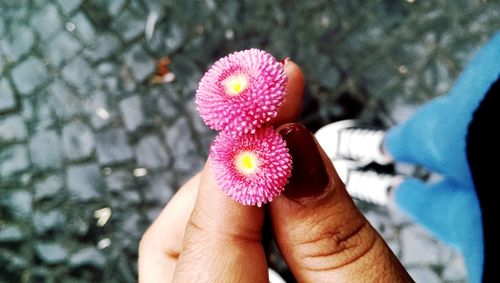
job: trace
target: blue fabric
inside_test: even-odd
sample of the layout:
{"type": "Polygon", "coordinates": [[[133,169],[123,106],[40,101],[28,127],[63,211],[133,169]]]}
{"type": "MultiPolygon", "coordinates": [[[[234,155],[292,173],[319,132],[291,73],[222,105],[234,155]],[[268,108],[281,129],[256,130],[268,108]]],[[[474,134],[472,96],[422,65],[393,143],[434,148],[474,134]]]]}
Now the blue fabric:
{"type": "Polygon", "coordinates": [[[473,183],[466,153],[466,138],[468,127],[475,111],[493,83],[497,80],[500,72],[500,33],[497,33],[476,55],[459,77],[449,95],[436,98],[423,105],[409,120],[390,130],[385,139],[386,148],[397,161],[420,164],[431,170],[442,174],[445,179],[438,184],[427,184],[414,180],[406,180],[396,189],[395,198],[397,205],[405,211],[417,222],[426,227],[441,240],[454,246],[465,256],[469,282],[481,282],[484,259],[484,242],[480,207],[473,183]]]}

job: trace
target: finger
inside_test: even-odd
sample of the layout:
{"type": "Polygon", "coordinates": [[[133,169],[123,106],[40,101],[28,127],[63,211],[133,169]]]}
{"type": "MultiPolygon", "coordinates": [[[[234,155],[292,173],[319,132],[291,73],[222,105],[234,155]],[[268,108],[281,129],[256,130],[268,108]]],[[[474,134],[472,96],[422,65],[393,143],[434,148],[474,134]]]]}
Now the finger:
{"type": "Polygon", "coordinates": [[[163,210],[158,217],[148,229],[143,236],[140,242],[139,249],[138,269],[139,269],[139,283],[170,282],[174,272],[178,256],[181,250],[186,224],[190,216],[194,206],[200,181],[201,174],[199,173],[193,177],[183,186],[178,191],[163,210]]]}
{"type": "MultiPolygon", "coordinates": [[[[140,282],[154,282],[163,278],[172,278],[178,255],[182,247],[182,241],[187,223],[193,209],[197,194],[200,180],[200,174],[198,174],[181,188],[177,194],[171,199],[169,203],[144,235],[140,245],[139,272],[140,282]]],[[[293,121],[299,117],[300,113],[303,94],[304,79],[301,71],[298,65],[289,60],[285,60],[285,72],[288,78],[287,87],[287,94],[285,101],[279,109],[277,117],[272,122],[275,126],[282,121],[293,121]]]]}
{"type": "Polygon", "coordinates": [[[370,225],[358,210],[347,193],[333,166],[312,135],[300,124],[287,124],[278,128],[285,140],[292,156],[293,164],[292,177],[283,194],[270,204],[270,215],[275,237],[282,254],[298,282],[411,282],[411,278],[379,235],[370,225]]]}
{"type": "Polygon", "coordinates": [[[263,208],[242,205],[228,197],[217,185],[211,172],[209,159],[203,170],[195,206],[187,224],[183,245],[174,274],[174,282],[267,282],[268,278],[266,258],[261,242],[261,235],[264,218],[264,212],[263,208]]]}
{"type": "Polygon", "coordinates": [[[304,81],[304,77],[302,72],[299,66],[295,63],[289,59],[285,59],[284,62],[285,73],[288,79],[286,90],[287,94],[284,101],[278,109],[278,115],[273,119],[269,122],[273,125],[276,126],[291,122],[296,122],[299,118],[302,106],[303,99],[304,81]]]}

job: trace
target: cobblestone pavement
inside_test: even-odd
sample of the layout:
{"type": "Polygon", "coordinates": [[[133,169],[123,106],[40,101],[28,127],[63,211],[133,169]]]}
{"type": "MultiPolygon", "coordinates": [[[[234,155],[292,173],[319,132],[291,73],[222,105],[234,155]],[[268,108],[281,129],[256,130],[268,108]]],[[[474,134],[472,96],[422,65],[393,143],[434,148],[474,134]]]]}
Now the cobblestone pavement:
{"type": "MultiPolygon", "coordinates": [[[[307,82],[303,121],[312,131],[329,122],[345,118],[358,117],[373,124],[389,126],[405,118],[417,104],[447,91],[467,60],[500,26],[500,4],[496,1],[401,1],[196,1],[118,0],[114,1],[86,0],[3,0],[0,6],[0,282],[135,282],[137,273],[136,261],[138,239],[181,183],[201,168],[214,134],[202,124],[194,108],[193,96],[198,80],[211,62],[231,51],[255,47],[267,50],[279,58],[289,56],[303,67],[307,82]]],[[[359,203],[369,220],[383,235],[418,282],[464,282],[465,274],[462,258],[395,211],[359,203]]],[[[274,253],[270,259],[276,269],[286,275],[286,268],[274,253]]]]}

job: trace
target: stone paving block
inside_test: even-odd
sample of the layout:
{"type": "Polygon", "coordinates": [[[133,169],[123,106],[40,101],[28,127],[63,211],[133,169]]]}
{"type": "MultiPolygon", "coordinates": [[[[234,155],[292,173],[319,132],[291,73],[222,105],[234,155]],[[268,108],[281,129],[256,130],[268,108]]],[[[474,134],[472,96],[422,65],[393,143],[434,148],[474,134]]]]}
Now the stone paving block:
{"type": "Polygon", "coordinates": [[[134,180],[132,174],[132,173],[127,170],[121,170],[117,169],[119,170],[113,170],[110,174],[105,177],[105,182],[107,187],[110,191],[119,192],[123,191],[130,187],[134,185],[134,180]]]}
{"type": "Polygon", "coordinates": [[[38,58],[34,57],[30,57],[18,65],[12,70],[12,78],[16,87],[19,91],[21,93],[25,95],[29,94],[36,88],[42,85],[51,77],[45,65],[38,58]]]}
{"type": "Polygon", "coordinates": [[[133,152],[127,141],[127,137],[125,131],[120,128],[115,128],[96,134],[97,145],[96,150],[98,160],[100,164],[113,164],[123,162],[128,160],[133,157],[133,152]]]}
{"type": "Polygon", "coordinates": [[[165,204],[168,202],[175,192],[171,184],[173,183],[171,174],[167,173],[162,173],[164,174],[160,174],[152,175],[148,176],[148,188],[144,192],[145,200],[152,203],[165,204]]]}
{"type": "Polygon", "coordinates": [[[10,116],[7,116],[0,119],[0,144],[10,142],[23,140],[27,138],[28,132],[24,120],[18,115],[14,115],[10,116]]]}
{"type": "Polygon", "coordinates": [[[155,135],[148,135],[141,138],[137,144],[135,148],[135,154],[138,165],[142,167],[149,168],[154,168],[163,167],[168,165],[170,161],[170,157],[167,152],[159,137],[155,135]]]}
{"type": "Polygon", "coordinates": [[[145,52],[141,45],[136,45],[130,50],[126,51],[124,56],[125,60],[125,64],[130,68],[133,74],[136,81],[141,82],[149,78],[154,72],[156,68],[156,64],[154,60],[145,52]]]}
{"type": "Polygon", "coordinates": [[[0,18],[0,35],[2,35],[5,33],[6,25],[5,27],[5,22],[3,18],[0,18]]]}
{"type": "Polygon", "coordinates": [[[443,272],[443,279],[445,280],[452,281],[461,282],[462,279],[465,283],[464,278],[467,278],[467,272],[464,259],[462,256],[454,256],[450,260],[446,262],[444,271],[443,272]]]}
{"type": "Polygon", "coordinates": [[[135,95],[122,100],[119,105],[122,116],[123,121],[127,130],[130,131],[135,131],[145,122],[145,118],[141,99],[139,96],[135,95]]]}
{"type": "Polygon", "coordinates": [[[78,251],[70,256],[69,261],[69,266],[76,267],[84,265],[91,265],[97,267],[102,267],[106,263],[106,259],[102,253],[102,252],[93,247],[87,247],[78,251]]]}
{"type": "Polygon", "coordinates": [[[104,59],[112,56],[116,54],[116,50],[122,49],[122,44],[117,36],[111,33],[101,33],[96,36],[94,41],[90,42],[88,48],[83,52],[85,56],[93,61],[103,60],[104,59]]]}
{"type": "Polygon", "coordinates": [[[49,199],[53,197],[61,192],[64,186],[64,179],[59,175],[49,175],[41,180],[35,184],[34,189],[34,199],[38,201],[45,199],[49,199]]]}
{"type": "Polygon", "coordinates": [[[93,132],[91,128],[85,124],[79,121],[75,121],[65,125],[63,128],[62,133],[64,151],[67,158],[71,160],[75,160],[87,158],[92,154],[95,148],[95,137],[93,132]]]}
{"type": "Polygon", "coordinates": [[[21,241],[25,236],[21,229],[18,225],[8,225],[1,228],[0,233],[0,243],[15,242],[21,241]]]}
{"type": "Polygon", "coordinates": [[[80,12],[74,16],[71,20],[71,21],[75,26],[75,32],[87,43],[91,43],[94,39],[95,41],[95,34],[96,36],[95,30],[92,24],[83,12],[80,12]]]}
{"type": "Polygon", "coordinates": [[[51,264],[61,263],[67,259],[69,252],[64,246],[59,243],[37,243],[35,246],[35,251],[38,257],[44,262],[50,265],[51,264]]]}
{"type": "Polygon", "coordinates": [[[57,0],[58,5],[65,15],[68,15],[80,6],[82,1],[80,0],[57,0]]]}
{"type": "Polygon", "coordinates": [[[75,165],[69,166],[66,172],[66,181],[68,189],[69,194],[72,199],[79,201],[88,201],[98,199],[101,195],[101,186],[102,184],[101,173],[98,166],[95,164],[84,164],[82,165],[75,165]]]}
{"type": "Polygon", "coordinates": [[[0,206],[6,207],[9,212],[15,216],[21,218],[25,218],[29,216],[32,210],[32,196],[29,191],[22,189],[18,189],[20,190],[10,191],[5,194],[1,194],[0,206]]]}
{"type": "Polygon", "coordinates": [[[94,88],[98,79],[95,72],[92,68],[87,61],[80,57],[77,57],[64,67],[61,74],[63,78],[77,89],[78,94],[85,96],[89,93],[92,88],[94,88]]]}
{"type": "Polygon", "coordinates": [[[66,220],[66,215],[62,211],[58,209],[53,209],[55,210],[45,211],[35,210],[31,215],[31,221],[33,225],[35,231],[37,235],[42,235],[47,232],[51,230],[55,230],[59,231],[64,229],[63,226],[66,220]]]}
{"type": "Polygon", "coordinates": [[[31,138],[29,143],[30,155],[33,165],[40,169],[54,169],[61,168],[63,160],[63,155],[61,142],[60,137],[54,130],[49,130],[47,131],[41,131],[37,133],[31,138]]]}
{"type": "Polygon", "coordinates": [[[408,272],[415,282],[438,283],[442,282],[439,277],[434,271],[427,267],[415,267],[413,268],[408,268],[407,270],[408,272]]]}
{"type": "Polygon", "coordinates": [[[104,91],[97,91],[91,95],[88,99],[86,105],[86,110],[90,118],[90,122],[95,129],[99,129],[109,124],[116,115],[112,110],[108,107],[107,96],[104,91]]]}
{"type": "Polygon", "coordinates": [[[401,236],[402,248],[405,251],[403,255],[403,261],[408,264],[427,264],[431,263],[438,264],[440,260],[440,256],[439,251],[440,245],[424,231],[420,228],[415,226],[410,226],[401,230],[401,236]]]}
{"type": "Polygon", "coordinates": [[[190,127],[188,124],[186,119],[179,119],[172,126],[163,128],[164,138],[170,149],[174,158],[174,168],[180,171],[189,172],[191,173],[201,169],[204,163],[202,158],[197,153],[197,148],[194,142],[190,127]]]}
{"type": "Polygon", "coordinates": [[[56,35],[54,39],[50,40],[45,47],[45,53],[52,65],[59,66],[63,62],[68,61],[68,59],[73,58],[82,47],[79,41],[70,34],[66,32],[61,32],[56,35]]]}
{"type": "Polygon", "coordinates": [[[57,117],[61,118],[62,120],[66,120],[84,112],[82,105],[85,100],[79,96],[70,88],[63,82],[59,80],[50,85],[48,89],[49,94],[49,101],[51,109],[57,117]]]}
{"type": "Polygon", "coordinates": [[[141,17],[133,13],[127,10],[119,16],[117,20],[113,24],[113,28],[122,36],[123,40],[127,42],[137,37],[141,36],[144,32],[146,21],[146,17],[141,17]]]}
{"type": "Polygon", "coordinates": [[[62,29],[62,21],[56,6],[52,4],[47,5],[43,5],[45,6],[40,10],[35,11],[35,14],[31,18],[31,26],[34,27],[37,32],[42,39],[47,39],[51,36],[57,31],[62,29]]]}
{"type": "Polygon", "coordinates": [[[0,150],[0,176],[3,178],[9,177],[14,174],[27,169],[30,164],[28,158],[28,152],[26,146],[22,145],[13,145],[15,146],[5,147],[0,150]]]}
{"type": "Polygon", "coordinates": [[[23,25],[13,25],[10,32],[9,31],[8,36],[4,37],[0,42],[0,46],[7,59],[11,62],[15,62],[23,55],[28,53],[32,48],[35,42],[34,34],[32,30],[28,27],[23,25]]]}

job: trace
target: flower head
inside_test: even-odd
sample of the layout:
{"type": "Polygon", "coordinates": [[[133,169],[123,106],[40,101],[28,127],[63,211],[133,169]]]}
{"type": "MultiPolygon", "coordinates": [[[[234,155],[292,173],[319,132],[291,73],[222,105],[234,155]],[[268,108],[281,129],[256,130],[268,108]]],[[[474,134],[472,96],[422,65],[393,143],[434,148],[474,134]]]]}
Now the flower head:
{"type": "Polygon", "coordinates": [[[218,135],[211,148],[210,154],[211,165],[216,181],[226,194],[235,200],[246,205],[261,205],[276,198],[283,190],[291,174],[291,157],[288,152],[285,141],[282,138],[271,126],[258,129],[254,134],[245,134],[238,137],[234,137],[226,132],[222,132],[218,135]]]}
{"type": "Polygon", "coordinates": [[[284,72],[284,66],[268,53],[257,49],[251,49],[233,53],[215,62],[202,78],[196,92],[196,99],[197,109],[204,122],[213,129],[219,131],[226,131],[234,136],[254,131],[276,116],[278,107],[283,101],[286,93],[285,88],[287,78],[284,72]]]}

